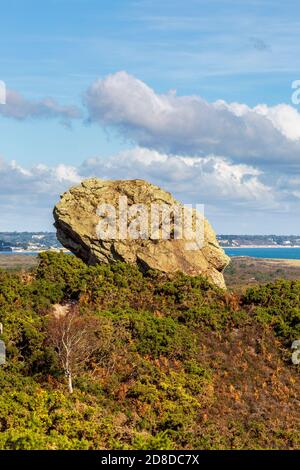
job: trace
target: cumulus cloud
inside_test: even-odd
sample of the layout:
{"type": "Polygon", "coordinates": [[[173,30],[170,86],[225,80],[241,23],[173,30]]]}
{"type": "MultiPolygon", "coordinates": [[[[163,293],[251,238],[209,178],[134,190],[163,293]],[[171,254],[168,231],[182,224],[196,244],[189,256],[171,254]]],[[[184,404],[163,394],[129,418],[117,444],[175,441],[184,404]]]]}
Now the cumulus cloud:
{"type": "Polygon", "coordinates": [[[144,178],[169,190],[179,198],[182,202],[212,204],[219,205],[224,203],[237,205],[245,204],[249,207],[272,207],[275,203],[271,188],[264,184],[260,179],[261,172],[251,166],[239,164],[232,164],[224,157],[209,156],[195,158],[163,154],[156,151],[137,147],[106,159],[100,157],[88,159],[77,167],[62,164],[52,167],[41,164],[36,165],[31,168],[25,168],[19,165],[14,161],[8,163],[0,159],[0,176],[1,180],[0,195],[0,205],[3,219],[6,220],[5,211],[10,210],[22,217],[25,206],[33,212],[47,210],[49,219],[51,215],[51,210],[58,198],[59,194],[74,184],[79,183],[82,179],[95,176],[107,179],[127,179],[144,178]]]}
{"type": "Polygon", "coordinates": [[[227,103],[220,100],[210,104],[199,96],[177,96],[174,91],[164,94],[158,94],[142,81],[124,72],[119,72],[96,81],[90,86],[85,95],[85,104],[87,108],[90,122],[96,122],[102,125],[118,128],[122,134],[135,141],[138,145],[169,153],[202,156],[209,154],[223,155],[237,162],[260,164],[284,164],[298,165],[300,149],[300,114],[294,107],[285,104],[269,107],[263,104],[252,108],[240,103],[227,103]]]}
{"type": "Polygon", "coordinates": [[[87,159],[78,167],[61,164],[52,167],[40,163],[28,169],[14,162],[0,161],[0,208],[2,216],[2,230],[28,228],[33,227],[37,230],[44,227],[51,229],[52,221],[52,208],[59,198],[59,194],[86,178],[93,177],[108,179],[145,179],[170,191],[179,200],[185,203],[201,203],[205,205],[207,217],[214,222],[214,214],[218,214],[216,219],[217,223],[222,219],[222,223],[237,228],[242,218],[249,228],[252,219],[257,221],[261,215],[265,224],[265,217],[270,216],[272,222],[277,219],[275,214],[280,214],[281,219],[288,211],[299,215],[299,178],[298,174],[285,175],[279,174],[275,179],[253,165],[232,162],[228,157],[212,155],[201,156],[169,154],[141,147],[135,147],[108,158],[96,157],[87,159]],[[255,217],[248,217],[251,212],[255,217]],[[28,220],[30,227],[26,225],[28,220]]]}
{"type": "Polygon", "coordinates": [[[0,223],[0,230],[39,230],[45,228],[51,229],[52,221],[52,210],[54,205],[58,199],[60,194],[73,184],[77,183],[82,179],[77,173],[77,169],[71,166],[62,164],[53,167],[49,167],[43,164],[36,165],[30,168],[25,168],[14,161],[8,162],[0,158],[0,210],[2,215],[0,223]]]}
{"type": "Polygon", "coordinates": [[[0,192],[1,199],[5,200],[5,204],[14,203],[19,196],[22,205],[27,204],[33,206],[37,203],[40,205],[48,201],[49,196],[55,196],[71,184],[79,182],[81,178],[77,173],[77,168],[61,164],[54,167],[49,167],[43,164],[39,164],[28,169],[18,165],[16,161],[6,162],[3,158],[0,162],[0,177],[1,181],[0,192]]]}
{"type": "Polygon", "coordinates": [[[261,171],[251,166],[243,164],[233,164],[226,158],[212,155],[204,157],[196,157],[163,154],[157,151],[138,147],[121,153],[107,160],[100,158],[94,158],[86,160],[79,169],[79,174],[87,176],[92,174],[101,177],[127,179],[142,178],[153,182],[170,191],[184,202],[188,202],[220,205],[226,203],[237,207],[245,203],[249,207],[274,207],[276,203],[273,193],[272,188],[265,184],[260,179],[261,171]]]}
{"type": "Polygon", "coordinates": [[[271,122],[275,129],[279,131],[287,139],[293,141],[300,141],[300,113],[292,106],[285,104],[281,104],[270,107],[264,104],[260,104],[252,108],[244,104],[236,103],[231,103],[229,104],[222,100],[219,100],[214,104],[221,109],[226,109],[230,111],[238,117],[243,117],[250,113],[253,113],[266,118],[271,122]]]}
{"type": "Polygon", "coordinates": [[[6,201],[13,200],[19,195],[31,205],[34,201],[39,203],[45,199],[57,195],[66,188],[81,181],[82,179],[94,176],[107,179],[147,179],[177,194],[181,199],[188,198],[190,202],[204,203],[209,202],[231,201],[237,204],[244,202],[251,204],[264,204],[273,202],[272,190],[260,180],[261,172],[257,169],[251,166],[243,164],[233,164],[225,157],[211,156],[194,158],[189,156],[169,155],[144,148],[136,147],[106,159],[98,157],[87,159],[78,167],[61,164],[51,167],[44,164],[38,164],[29,169],[21,166],[14,161],[8,163],[0,159],[0,174],[1,182],[0,195],[5,195],[6,201]]]}
{"type": "Polygon", "coordinates": [[[6,104],[0,104],[0,115],[9,118],[13,118],[17,120],[22,120],[38,118],[50,119],[51,118],[58,118],[63,124],[68,125],[74,119],[79,119],[81,116],[81,112],[79,108],[75,106],[61,106],[58,102],[51,98],[45,98],[39,101],[29,100],[16,91],[7,89],[6,94],[6,104]]]}
{"type": "MultiPolygon", "coordinates": [[[[300,112],[285,103],[272,106],[262,104],[252,107],[242,103],[228,103],[222,100],[210,103],[198,96],[177,96],[175,90],[165,94],[158,94],[146,84],[125,72],[118,72],[92,84],[85,94],[85,103],[90,122],[118,129],[122,134],[135,142],[135,147],[108,158],[97,157],[88,159],[78,166],[63,165],[49,166],[41,164],[26,168],[14,162],[8,163],[0,159],[0,208],[5,231],[7,225],[20,229],[16,224],[29,219],[32,228],[51,227],[52,219],[51,213],[60,193],[85,178],[94,176],[112,179],[146,179],[170,191],[180,200],[187,203],[202,203],[226,223],[228,213],[236,227],[242,217],[248,230],[248,211],[256,211],[255,221],[260,213],[264,222],[269,214],[299,213],[300,185],[299,166],[300,142],[300,112]]],[[[57,118],[66,123],[81,116],[79,109],[71,106],[62,106],[53,100],[31,101],[16,92],[8,91],[6,105],[0,105],[0,115],[21,120],[32,118],[57,118]]]]}

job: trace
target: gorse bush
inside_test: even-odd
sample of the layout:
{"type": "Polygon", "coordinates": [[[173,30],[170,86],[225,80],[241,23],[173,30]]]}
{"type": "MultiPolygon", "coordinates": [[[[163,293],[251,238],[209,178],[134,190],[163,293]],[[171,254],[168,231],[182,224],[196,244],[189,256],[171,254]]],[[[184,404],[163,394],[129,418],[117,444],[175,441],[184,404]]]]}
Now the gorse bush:
{"type": "MultiPolygon", "coordinates": [[[[278,397],[288,384],[299,382],[288,368],[277,388],[273,378],[272,393],[276,394],[262,412],[262,419],[255,422],[249,418],[253,404],[245,389],[257,394],[266,389],[268,379],[263,376],[273,343],[265,343],[273,332],[285,344],[300,335],[300,283],[282,281],[248,290],[242,297],[222,291],[200,276],[191,277],[178,273],[169,276],[152,270],[143,275],[137,267],[118,262],[112,265],[88,266],[74,256],[51,252],[39,254],[39,266],[29,273],[0,271],[0,321],[4,326],[3,338],[7,346],[7,364],[0,367],[0,449],[157,449],[224,448],[296,448],[299,442],[293,429],[272,426],[275,421],[271,411],[278,403],[278,397]],[[94,346],[84,362],[80,362],[81,354],[75,354],[74,394],[69,394],[66,385],[65,371],[53,337],[63,311],[71,306],[77,309],[77,333],[88,324],[93,326],[94,346]],[[243,422],[233,417],[243,408],[243,422]],[[253,335],[259,335],[259,346],[252,345],[253,335]],[[257,392],[255,385],[260,377],[262,384],[257,392]],[[258,351],[254,361],[248,351],[258,351]],[[242,386],[240,380],[251,381],[242,386]],[[230,341],[235,342],[232,350],[230,341]]],[[[281,422],[292,420],[294,411],[289,409],[289,419],[284,415],[281,422]]],[[[280,368],[275,367],[272,378],[280,368]]]]}
{"type": "Polygon", "coordinates": [[[300,338],[300,281],[289,281],[279,280],[274,283],[250,289],[246,292],[243,300],[245,305],[252,305],[254,308],[253,312],[255,317],[264,324],[270,325],[280,339],[286,344],[290,343],[294,340],[300,338]]]}

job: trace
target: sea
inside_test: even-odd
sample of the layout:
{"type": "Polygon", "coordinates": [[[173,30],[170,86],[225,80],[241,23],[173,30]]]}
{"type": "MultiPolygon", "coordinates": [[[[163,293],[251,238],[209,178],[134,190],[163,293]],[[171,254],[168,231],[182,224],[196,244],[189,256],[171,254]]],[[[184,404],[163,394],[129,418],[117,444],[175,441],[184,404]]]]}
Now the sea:
{"type": "MultiPolygon", "coordinates": [[[[224,248],[225,253],[230,257],[243,256],[258,258],[275,259],[300,259],[300,247],[286,247],[288,248],[282,247],[277,248],[251,247],[246,248],[242,247],[236,248],[224,248]]],[[[33,251],[15,252],[4,251],[0,251],[0,254],[10,255],[13,254],[22,254],[31,256],[35,256],[39,253],[33,251]]]]}
{"type": "Polygon", "coordinates": [[[224,250],[227,255],[231,257],[240,256],[244,256],[257,258],[278,259],[300,259],[300,248],[294,247],[287,248],[283,247],[277,248],[252,247],[246,248],[225,248],[224,250]]]}

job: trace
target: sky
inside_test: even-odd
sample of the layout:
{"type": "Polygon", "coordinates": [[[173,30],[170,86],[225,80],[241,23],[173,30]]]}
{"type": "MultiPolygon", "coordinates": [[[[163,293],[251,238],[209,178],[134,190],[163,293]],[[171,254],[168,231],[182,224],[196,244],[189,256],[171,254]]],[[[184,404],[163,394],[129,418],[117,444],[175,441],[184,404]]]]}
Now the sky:
{"type": "Polygon", "coordinates": [[[218,233],[243,234],[300,234],[300,3],[295,0],[139,0],[12,0],[1,3],[0,54],[0,80],[6,84],[6,104],[0,104],[0,231],[53,230],[52,210],[61,193],[85,178],[94,177],[114,179],[143,178],[171,192],[183,203],[204,204],[206,216],[218,233]]]}

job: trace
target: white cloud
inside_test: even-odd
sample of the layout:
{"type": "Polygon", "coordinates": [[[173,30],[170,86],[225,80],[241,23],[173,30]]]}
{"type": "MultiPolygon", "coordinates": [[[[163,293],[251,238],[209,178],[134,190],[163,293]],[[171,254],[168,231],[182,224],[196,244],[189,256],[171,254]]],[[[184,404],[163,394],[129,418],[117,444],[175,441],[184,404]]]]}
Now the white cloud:
{"type": "Polygon", "coordinates": [[[7,162],[2,159],[0,162],[0,177],[1,181],[0,192],[0,197],[5,196],[5,203],[13,202],[20,196],[20,203],[31,205],[47,203],[49,196],[55,196],[71,184],[78,183],[81,179],[75,167],[69,166],[62,164],[52,168],[42,164],[36,165],[29,169],[18,165],[15,161],[7,162]]]}
{"type": "Polygon", "coordinates": [[[30,230],[30,231],[47,229],[53,230],[52,223],[53,225],[52,211],[55,204],[59,200],[59,195],[73,185],[77,183],[82,179],[77,173],[77,168],[61,164],[57,166],[51,167],[41,164],[29,168],[25,168],[17,164],[15,161],[9,162],[0,159],[0,208],[1,214],[0,227],[0,231],[15,230],[30,230]]]}
{"type": "Polygon", "coordinates": [[[81,112],[79,108],[75,106],[61,106],[58,102],[51,98],[45,98],[39,101],[29,100],[16,91],[7,89],[6,94],[6,104],[0,104],[0,115],[9,118],[13,118],[19,120],[24,120],[34,118],[46,118],[44,119],[56,118],[60,119],[63,124],[68,125],[74,119],[79,119],[81,116],[81,112]]]}
{"type": "Polygon", "coordinates": [[[243,164],[233,164],[226,158],[217,156],[195,157],[176,155],[169,155],[153,150],[138,147],[123,152],[107,160],[100,158],[87,159],[78,170],[81,175],[89,176],[94,175],[100,177],[116,179],[132,179],[139,178],[151,181],[170,191],[184,202],[188,202],[220,205],[227,204],[238,206],[245,203],[250,208],[274,207],[276,203],[272,188],[262,182],[260,176],[262,172],[252,166],[243,164]]]}
{"type": "Polygon", "coordinates": [[[219,100],[214,104],[221,109],[227,109],[237,116],[242,117],[250,113],[253,113],[267,118],[280,133],[289,140],[294,141],[300,141],[300,114],[295,107],[285,104],[281,104],[270,107],[264,104],[260,104],[252,108],[251,108],[244,104],[236,103],[231,103],[229,104],[222,100],[219,100]]]}
{"type": "Polygon", "coordinates": [[[224,156],[239,162],[262,164],[269,162],[281,164],[283,160],[289,164],[298,165],[300,149],[300,115],[295,108],[283,104],[271,107],[262,104],[252,108],[240,103],[227,103],[221,100],[211,104],[198,96],[178,96],[173,92],[158,94],[143,82],[123,71],[110,75],[103,79],[95,81],[86,92],[85,101],[88,110],[90,122],[97,122],[101,125],[117,127],[120,132],[141,146],[156,149],[162,152],[203,156],[211,153],[224,156]]]}
{"type": "Polygon", "coordinates": [[[64,182],[64,181],[68,182],[77,183],[79,182],[81,178],[80,177],[77,173],[77,169],[75,167],[69,166],[63,164],[59,164],[54,170],[54,173],[56,177],[58,182],[64,182]]]}
{"type": "MultiPolygon", "coordinates": [[[[248,230],[256,231],[252,228],[257,226],[257,220],[262,220],[262,224],[268,224],[259,231],[269,232],[270,227],[287,216],[293,214],[293,224],[297,224],[300,216],[299,203],[300,194],[299,187],[299,177],[296,173],[288,174],[269,174],[253,165],[242,163],[234,163],[228,157],[212,155],[202,156],[169,154],[141,147],[135,147],[108,158],[96,157],[87,159],[78,167],[61,164],[52,167],[42,164],[26,168],[14,162],[6,162],[0,159],[0,207],[1,215],[0,230],[15,229],[52,229],[52,210],[61,193],[84,178],[93,177],[108,179],[145,179],[171,192],[179,200],[185,203],[203,203],[208,217],[220,232],[224,226],[227,230],[238,231],[242,220],[248,230]]],[[[297,233],[297,228],[291,230],[297,233]]]]}
{"type": "Polygon", "coordinates": [[[250,209],[275,208],[276,204],[272,188],[262,182],[261,177],[261,172],[251,166],[243,164],[233,164],[225,157],[210,156],[194,158],[189,156],[169,155],[144,148],[136,147],[107,159],[99,158],[88,159],[78,167],[69,166],[62,164],[52,167],[41,164],[26,169],[13,161],[9,163],[0,159],[0,208],[3,222],[14,221],[16,227],[22,223],[27,226],[33,216],[38,224],[38,216],[50,226],[52,219],[52,210],[61,193],[84,178],[96,176],[100,178],[113,179],[145,179],[154,183],[171,192],[181,201],[187,203],[202,203],[221,209],[235,207],[239,210],[240,206],[250,209]]]}
{"type": "MultiPolygon", "coordinates": [[[[257,213],[291,213],[298,214],[300,193],[299,189],[300,115],[296,109],[284,104],[271,107],[261,104],[252,108],[242,103],[227,103],[221,100],[210,104],[198,96],[178,97],[174,91],[164,94],[158,94],[144,83],[122,71],[91,84],[85,98],[90,120],[109,126],[117,127],[122,133],[138,143],[135,147],[106,159],[98,157],[87,159],[79,167],[61,164],[53,167],[42,164],[27,169],[14,162],[8,163],[0,160],[0,193],[4,202],[0,202],[0,208],[4,220],[10,220],[14,212],[16,220],[24,220],[25,207],[28,213],[40,214],[41,220],[47,215],[50,225],[52,209],[60,193],[84,178],[95,176],[112,179],[127,179],[142,178],[150,181],[173,193],[182,202],[203,203],[213,211],[222,215],[231,213],[234,220],[245,217],[249,210],[257,213]]],[[[19,119],[37,116],[62,116],[71,118],[73,111],[47,101],[33,104],[16,95],[11,95],[6,113],[19,119]]]]}

